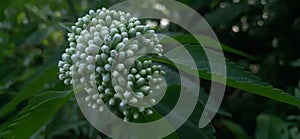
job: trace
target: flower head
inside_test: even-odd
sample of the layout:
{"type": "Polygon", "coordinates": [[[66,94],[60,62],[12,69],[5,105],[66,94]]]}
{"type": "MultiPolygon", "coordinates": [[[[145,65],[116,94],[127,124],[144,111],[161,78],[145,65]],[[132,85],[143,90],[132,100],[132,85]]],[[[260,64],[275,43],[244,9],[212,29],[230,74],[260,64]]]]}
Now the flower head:
{"type": "Polygon", "coordinates": [[[140,60],[139,57],[149,54],[161,55],[162,51],[162,46],[159,42],[158,36],[147,26],[141,24],[139,20],[128,13],[120,11],[108,10],[104,8],[96,11],[91,10],[88,14],[78,20],[72,28],[72,31],[68,35],[69,46],[62,55],[62,60],[58,62],[59,70],[59,79],[68,85],[78,83],[83,84],[87,96],[85,98],[89,107],[102,111],[104,106],[106,105],[122,113],[125,121],[138,118],[141,113],[148,114],[152,114],[153,112],[150,107],[143,107],[156,103],[156,98],[145,99],[145,96],[149,95],[160,89],[161,77],[164,73],[161,69],[160,65],[156,65],[150,60],[140,60]],[[135,107],[134,104],[141,104],[145,104],[139,107],[135,107]]]}

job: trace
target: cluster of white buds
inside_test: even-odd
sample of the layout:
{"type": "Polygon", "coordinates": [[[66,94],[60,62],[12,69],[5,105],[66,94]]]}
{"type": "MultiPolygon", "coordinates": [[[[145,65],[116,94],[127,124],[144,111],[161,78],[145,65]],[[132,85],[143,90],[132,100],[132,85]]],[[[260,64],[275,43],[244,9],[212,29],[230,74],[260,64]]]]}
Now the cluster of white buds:
{"type": "Polygon", "coordinates": [[[160,89],[161,77],[164,73],[161,69],[160,65],[153,64],[151,60],[142,60],[136,58],[152,53],[161,56],[162,50],[162,46],[159,42],[157,34],[147,26],[141,24],[139,20],[128,13],[120,11],[108,10],[104,8],[96,11],[91,10],[88,14],[78,20],[72,28],[72,32],[68,34],[69,47],[62,56],[62,60],[58,62],[59,70],[59,79],[68,85],[80,84],[84,86],[84,89],[87,93],[86,100],[89,107],[102,111],[105,105],[122,113],[125,121],[138,118],[140,114],[153,114],[151,107],[136,107],[130,104],[142,103],[151,104],[157,103],[154,98],[145,100],[145,96],[149,95],[160,89]]]}

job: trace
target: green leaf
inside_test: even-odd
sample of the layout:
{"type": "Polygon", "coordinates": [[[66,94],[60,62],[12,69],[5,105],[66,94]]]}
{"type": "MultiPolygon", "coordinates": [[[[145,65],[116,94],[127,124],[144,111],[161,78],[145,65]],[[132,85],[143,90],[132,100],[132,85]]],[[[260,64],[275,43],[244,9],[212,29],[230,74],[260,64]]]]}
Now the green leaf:
{"type": "MultiPolygon", "coordinates": [[[[215,130],[211,124],[210,126],[210,124],[203,128],[198,128],[198,123],[204,108],[200,101],[200,97],[196,106],[193,112],[187,121],[178,129],[177,128],[177,133],[180,138],[187,138],[185,137],[193,138],[210,139],[214,139],[215,130]]],[[[165,94],[163,99],[155,106],[155,108],[160,114],[165,115],[171,111],[176,103],[179,96],[180,90],[180,86],[176,85],[173,85],[169,86],[165,94]]]]}
{"type": "Polygon", "coordinates": [[[276,117],[269,115],[262,114],[257,117],[256,126],[256,139],[289,139],[288,124],[276,117]]]}
{"type": "MultiPolygon", "coordinates": [[[[153,110],[152,108],[153,114],[149,115],[144,114],[140,115],[138,119],[134,119],[133,121],[139,123],[146,123],[155,121],[160,119],[163,118],[166,113],[167,112],[162,112],[157,110],[159,109],[155,108],[153,110]]],[[[176,132],[174,132],[169,135],[163,138],[166,139],[179,139],[179,138],[176,132]]],[[[154,128],[156,127],[151,127],[156,134],[151,137],[156,138],[160,138],[156,135],[160,135],[161,134],[156,132],[164,132],[162,131],[164,130],[158,131],[155,129],[154,128]]],[[[174,129],[171,124],[170,125],[166,119],[164,126],[166,126],[164,127],[170,129],[174,129]]],[[[168,94],[172,93],[173,95],[174,93],[175,92],[170,92],[170,90],[167,90],[168,94]]],[[[171,101],[174,99],[172,98],[167,97],[169,98],[167,99],[172,99],[171,101]]],[[[135,132],[139,132],[138,130],[139,130],[138,128],[137,131],[135,132]]],[[[143,130],[142,128],[141,130],[143,130]]]]}
{"type": "MultiPolygon", "coordinates": [[[[181,82],[180,80],[181,78],[185,78],[184,80],[189,83],[189,87],[194,88],[195,88],[200,85],[197,84],[193,81],[184,76],[180,76],[178,72],[172,67],[164,65],[160,65],[162,66],[162,70],[166,72],[165,76],[164,76],[167,82],[168,86],[177,85],[181,86],[181,82]]],[[[199,96],[198,98],[198,102],[204,106],[206,104],[209,97],[208,93],[201,87],[200,88],[199,96]]],[[[219,114],[223,116],[230,117],[232,116],[231,113],[228,112],[221,107],[220,109],[219,107],[217,114],[219,114]]],[[[169,97],[168,101],[172,100],[173,100],[174,103],[177,101],[172,99],[174,99],[177,97],[173,96],[171,97],[169,97]]],[[[212,110],[212,112],[214,108],[208,107],[208,111],[212,110]]],[[[214,103],[216,103],[215,101],[214,103]]]]}
{"type": "Polygon", "coordinates": [[[22,138],[28,138],[35,132],[51,118],[64,104],[69,98],[70,97],[72,93],[71,92],[73,91],[52,91],[50,92],[46,92],[39,95],[33,98],[25,108],[23,109],[15,116],[10,120],[8,125],[4,130],[3,134],[3,138],[7,139],[22,138]]]}
{"type": "MultiPolygon", "coordinates": [[[[179,34],[175,34],[171,33],[170,37],[171,37],[176,40],[182,44],[188,44],[199,45],[200,42],[201,45],[202,46],[209,48],[217,48],[215,47],[219,45],[219,42],[207,36],[203,35],[197,35],[179,34]],[[198,42],[198,38],[201,41],[199,42],[198,42]],[[194,37],[197,37],[197,39],[196,38],[194,37]]],[[[239,50],[233,48],[225,44],[223,44],[221,43],[222,50],[225,52],[226,52],[238,55],[246,58],[252,60],[254,59],[254,57],[250,55],[239,50]]],[[[161,41],[163,43],[172,42],[172,40],[168,40],[170,39],[168,37],[164,37],[161,41]]]]}
{"type": "MultiPolygon", "coordinates": [[[[211,73],[210,67],[206,54],[203,49],[199,46],[184,46],[189,52],[194,59],[198,69],[198,76],[204,79],[211,80],[211,75],[213,74],[218,77],[218,79],[227,79],[226,85],[259,95],[295,106],[300,106],[300,99],[297,98],[287,93],[282,90],[274,88],[270,85],[268,83],[264,82],[259,78],[255,76],[249,72],[245,70],[235,63],[226,61],[227,74],[227,78],[215,71],[215,73],[211,73]]],[[[169,52],[173,58],[177,58],[178,63],[175,64],[180,65],[179,68],[184,71],[193,74],[190,69],[192,68],[185,64],[192,59],[186,59],[186,57],[182,51],[183,47],[178,47],[169,52]]],[[[166,64],[172,65],[174,64],[165,59],[152,59],[166,64]]],[[[213,51],[209,50],[207,52],[214,58],[220,57],[220,55],[213,51]]],[[[209,63],[215,65],[216,69],[221,69],[225,67],[217,61],[215,63],[209,63]]],[[[219,82],[218,80],[214,81],[219,82]]]]}
{"type": "MultiPolygon", "coordinates": [[[[150,122],[154,121],[163,117],[162,115],[155,110],[153,110],[153,114],[151,115],[147,115],[143,114],[142,117],[143,118],[145,122],[150,122]]],[[[169,135],[163,138],[166,139],[179,139],[179,138],[176,132],[174,132],[169,135]]],[[[166,126],[170,126],[172,129],[171,125],[170,123],[170,125],[166,125],[166,126]]],[[[154,130],[156,131],[155,128],[154,130]]]]}
{"type": "Polygon", "coordinates": [[[228,128],[230,132],[234,135],[236,139],[251,139],[245,130],[239,125],[231,121],[227,120],[223,120],[221,121],[223,125],[224,124],[226,128],[228,128]]]}
{"type": "Polygon", "coordinates": [[[53,56],[53,57],[49,59],[49,62],[47,62],[43,65],[40,68],[33,76],[26,80],[24,86],[22,87],[20,92],[8,103],[1,109],[0,114],[0,119],[4,118],[6,116],[16,109],[17,105],[23,101],[33,96],[40,91],[45,88],[45,85],[50,82],[57,79],[57,73],[58,71],[57,62],[60,57],[59,55],[63,52],[63,43],[62,45],[53,56]]]}
{"type": "Polygon", "coordinates": [[[0,118],[2,118],[14,110],[19,103],[32,96],[39,91],[44,88],[44,85],[57,78],[57,68],[56,63],[55,65],[51,65],[51,66],[44,69],[44,67],[34,76],[31,78],[35,79],[26,84],[22,90],[7,104],[1,109],[0,114],[0,118]]]}
{"type": "Polygon", "coordinates": [[[89,124],[86,120],[72,120],[74,121],[60,120],[62,121],[57,121],[49,123],[46,128],[45,132],[45,136],[50,139],[57,135],[60,135],[68,131],[69,130],[73,130],[75,133],[72,134],[79,134],[81,133],[77,133],[80,127],[82,127],[89,124]]]}

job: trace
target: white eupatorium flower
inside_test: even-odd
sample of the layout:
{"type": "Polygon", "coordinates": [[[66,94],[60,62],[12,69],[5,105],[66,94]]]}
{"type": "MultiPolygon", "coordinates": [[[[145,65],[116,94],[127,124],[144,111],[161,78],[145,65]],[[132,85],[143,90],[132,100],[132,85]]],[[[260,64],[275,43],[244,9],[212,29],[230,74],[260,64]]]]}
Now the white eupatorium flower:
{"type": "Polygon", "coordinates": [[[153,98],[145,100],[146,96],[153,93],[157,89],[161,89],[159,85],[162,80],[161,75],[165,74],[159,65],[153,64],[151,60],[143,60],[137,59],[137,56],[144,56],[150,53],[161,56],[162,51],[162,46],[159,42],[157,34],[147,26],[141,24],[139,20],[128,13],[120,11],[108,10],[104,8],[96,11],[91,10],[88,14],[78,20],[72,28],[72,31],[68,35],[69,46],[62,55],[62,60],[58,62],[59,70],[59,79],[63,81],[66,85],[82,84],[86,93],[86,98],[87,104],[90,108],[102,111],[105,105],[113,110],[123,114],[124,121],[127,121],[138,118],[140,114],[146,114],[151,115],[153,112],[150,107],[135,107],[128,104],[145,103],[153,104],[157,101],[153,98]]]}

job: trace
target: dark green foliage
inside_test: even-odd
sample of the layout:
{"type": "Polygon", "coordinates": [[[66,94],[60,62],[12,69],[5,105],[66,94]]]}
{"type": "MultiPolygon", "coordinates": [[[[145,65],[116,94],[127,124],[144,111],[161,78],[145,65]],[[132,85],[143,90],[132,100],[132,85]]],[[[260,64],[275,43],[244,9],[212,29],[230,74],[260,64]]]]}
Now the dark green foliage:
{"type": "MultiPolygon", "coordinates": [[[[296,139],[300,138],[300,110],[300,70],[300,48],[298,44],[300,39],[300,17],[299,13],[300,5],[300,0],[179,0],[200,13],[208,22],[214,30],[220,41],[226,58],[227,70],[227,87],[222,105],[216,116],[209,125],[202,129],[198,129],[198,123],[209,94],[211,79],[211,74],[224,78],[223,76],[217,73],[211,73],[206,55],[203,50],[202,46],[208,49],[212,55],[218,55],[213,51],[217,42],[206,36],[200,36],[203,41],[200,45],[193,36],[187,33],[179,27],[173,24],[166,28],[160,28],[158,19],[158,25],[155,29],[160,33],[169,35],[185,46],[196,62],[198,73],[201,79],[199,97],[195,110],[183,126],[167,137],[171,139],[175,138],[210,139],[218,138],[225,139],[296,139]]],[[[93,127],[80,112],[73,94],[71,86],[66,86],[57,78],[58,74],[57,62],[67,45],[67,34],[77,18],[87,13],[89,9],[95,9],[112,6],[120,1],[114,0],[43,0],[39,1],[31,0],[27,1],[23,0],[7,0],[0,3],[0,121],[0,138],[9,139],[13,138],[20,139],[26,138],[43,139],[76,138],[108,138],[93,127]]],[[[162,117],[172,110],[179,96],[180,83],[177,71],[171,62],[165,59],[150,58],[160,64],[167,73],[166,78],[170,84],[163,100],[155,108],[155,113],[153,117],[143,116],[135,122],[148,122],[162,117]]],[[[178,49],[173,55],[179,58],[180,70],[190,73],[190,67],[186,66],[185,60],[178,49]]],[[[199,85],[191,82],[191,87],[199,85]]]]}

